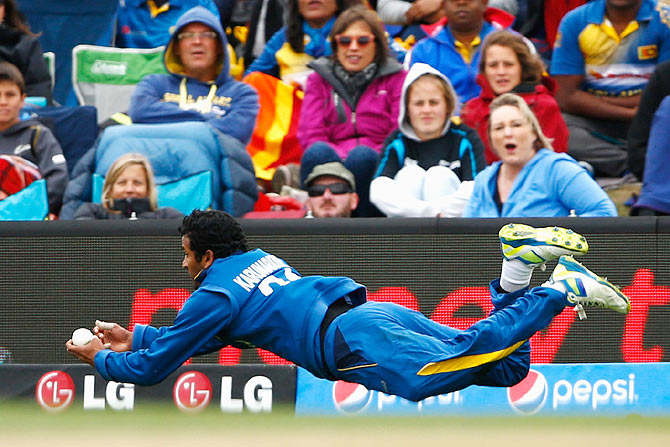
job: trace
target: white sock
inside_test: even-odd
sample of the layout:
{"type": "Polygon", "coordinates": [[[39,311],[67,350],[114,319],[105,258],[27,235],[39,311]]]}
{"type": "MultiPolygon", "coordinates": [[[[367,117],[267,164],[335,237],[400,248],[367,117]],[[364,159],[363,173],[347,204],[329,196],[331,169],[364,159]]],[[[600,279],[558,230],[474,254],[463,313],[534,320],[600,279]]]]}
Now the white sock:
{"type": "Polygon", "coordinates": [[[528,286],[535,266],[526,264],[518,259],[507,260],[503,258],[502,269],[500,279],[500,285],[506,292],[514,292],[528,286]]]}

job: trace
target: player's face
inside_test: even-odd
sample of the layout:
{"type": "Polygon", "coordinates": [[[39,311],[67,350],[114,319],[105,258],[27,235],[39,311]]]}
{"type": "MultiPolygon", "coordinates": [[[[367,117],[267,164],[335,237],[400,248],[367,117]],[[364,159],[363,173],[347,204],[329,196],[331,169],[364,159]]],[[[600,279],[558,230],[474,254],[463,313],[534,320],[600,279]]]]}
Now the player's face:
{"type": "Polygon", "coordinates": [[[0,130],[5,130],[19,122],[20,111],[24,104],[25,94],[22,94],[18,86],[10,81],[2,81],[0,84],[0,130]]]}
{"type": "Polygon", "coordinates": [[[440,136],[448,118],[449,112],[444,87],[439,80],[431,76],[423,76],[410,85],[407,111],[410,123],[418,137],[422,140],[428,140],[436,138],[440,136]]]}
{"type": "Polygon", "coordinates": [[[112,199],[141,198],[147,197],[148,191],[148,185],[147,174],[143,166],[138,164],[130,164],[123,170],[112,186],[110,194],[112,199]]]}
{"type": "Polygon", "coordinates": [[[186,269],[191,279],[195,280],[196,276],[206,267],[207,259],[204,255],[198,260],[196,255],[191,248],[190,238],[185,234],[182,238],[182,248],[184,252],[184,257],[182,263],[182,268],[186,269]]]}
{"type": "Polygon", "coordinates": [[[184,68],[185,73],[189,76],[204,81],[210,81],[215,79],[218,73],[216,73],[217,60],[221,52],[220,41],[213,29],[201,23],[191,23],[182,28],[177,37],[175,52],[179,57],[184,68]]]}
{"type": "Polygon", "coordinates": [[[488,0],[444,0],[443,4],[448,23],[451,28],[464,31],[471,31],[480,26],[483,21],[483,16],[487,6],[488,0]]]}
{"type": "Polygon", "coordinates": [[[316,196],[310,196],[306,203],[307,209],[311,210],[314,217],[320,218],[333,217],[350,217],[352,211],[358,206],[358,195],[350,190],[349,184],[338,177],[330,176],[321,176],[312,182],[309,189],[320,193],[323,188],[323,194],[316,196]],[[337,194],[333,193],[328,186],[337,185],[332,187],[338,192],[338,188],[348,191],[343,193],[337,194]]]}
{"type": "Polygon", "coordinates": [[[486,50],[485,61],[485,76],[494,93],[498,95],[508,92],[521,83],[522,67],[515,52],[511,48],[498,45],[492,45],[486,50]]]}
{"type": "Polygon", "coordinates": [[[492,145],[504,164],[507,164],[516,168],[522,168],[529,161],[533,158],[536,152],[534,148],[534,143],[537,137],[530,123],[521,113],[517,107],[509,105],[505,105],[497,108],[492,112],[490,120],[490,137],[492,145]]]}
{"type": "Polygon", "coordinates": [[[367,23],[359,21],[352,24],[336,37],[338,39],[337,48],[337,59],[344,69],[350,72],[359,72],[373,62],[376,54],[376,44],[371,30],[367,23]]]}
{"type": "Polygon", "coordinates": [[[320,28],[329,20],[334,16],[337,10],[337,4],[336,0],[298,0],[298,9],[300,14],[308,24],[314,28],[320,28]]]}

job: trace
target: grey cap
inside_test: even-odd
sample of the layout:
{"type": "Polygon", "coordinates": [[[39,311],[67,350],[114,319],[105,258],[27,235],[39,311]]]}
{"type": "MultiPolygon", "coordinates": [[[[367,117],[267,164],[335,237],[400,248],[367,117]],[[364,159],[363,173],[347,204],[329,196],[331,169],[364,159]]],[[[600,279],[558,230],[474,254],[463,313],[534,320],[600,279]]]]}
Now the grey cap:
{"type": "Polygon", "coordinates": [[[327,162],[329,163],[320,164],[314,167],[311,173],[309,174],[304,183],[307,188],[310,184],[319,177],[324,176],[332,176],[340,178],[348,182],[352,190],[355,190],[355,182],[353,174],[340,162],[327,162]]]}

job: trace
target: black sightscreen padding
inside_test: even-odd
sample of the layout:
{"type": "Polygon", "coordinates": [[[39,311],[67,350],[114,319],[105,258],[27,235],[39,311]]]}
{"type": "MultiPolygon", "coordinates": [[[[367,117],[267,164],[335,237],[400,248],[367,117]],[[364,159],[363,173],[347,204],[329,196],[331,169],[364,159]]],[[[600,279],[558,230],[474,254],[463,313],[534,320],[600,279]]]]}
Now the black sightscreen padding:
{"type": "MultiPolygon", "coordinates": [[[[76,363],[76,359],[67,354],[64,344],[76,327],[91,327],[96,319],[115,321],[127,326],[134,322],[168,326],[193,286],[180,264],[183,256],[177,222],[165,221],[106,222],[77,222],[0,223],[0,291],[0,361],[10,359],[14,363],[76,363]]],[[[495,219],[318,219],[243,221],[251,247],[260,247],[286,260],[304,275],[345,275],[367,286],[371,299],[395,301],[417,309],[437,321],[464,328],[489,312],[488,283],[500,274],[501,258],[497,231],[506,221],[495,219]]],[[[662,254],[670,253],[670,220],[662,218],[566,219],[524,219],[535,226],[555,224],[572,227],[586,236],[592,249],[580,260],[590,269],[622,287],[633,299],[633,311],[626,317],[607,310],[586,308],[588,319],[581,322],[570,308],[563,312],[550,327],[532,339],[534,363],[670,361],[670,259],[662,254]]],[[[224,363],[282,362],[276,357],[261,351],[229,349],[198,358],[193,362],[224,363]]],[[[548,279],[555,262],[544,272],[536,271],[531,285],[536,286],[548,279]]]]}

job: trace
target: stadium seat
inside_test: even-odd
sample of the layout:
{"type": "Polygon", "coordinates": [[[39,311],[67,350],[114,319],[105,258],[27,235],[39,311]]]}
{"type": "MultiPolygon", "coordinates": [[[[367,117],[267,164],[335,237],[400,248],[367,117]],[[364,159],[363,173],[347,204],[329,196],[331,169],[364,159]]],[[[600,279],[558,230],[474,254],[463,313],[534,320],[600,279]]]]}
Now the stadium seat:
{"type": "MultiPolygon", "coordinates": [[[[205,171],[178,180],[162,184],[156,185],[157,193],[158,207],[165,207],[167,206],[175,208],[185,215],[189,214],[195,209],[204,210],[210,208],[212,204],[212,173],[209,171],[205,171]]],[[[97,203],[101,203],[102,192],[104,181],[104,177],[99,174],[94,174],[92,179],[93,183],[92,188],[92,202],[97,203]]]]}
{"type": "Polygon", "coordinates": [[[102,123],[115,113],[128,111],[131,97],[136,85],[145,75],[157,73],[166,73],[162,58],[164,47],[160,47],[149,49],[133,49],[109,47],[90,45],[76,45],[72,51],[72,82],[79,104],[96,106],[98,113],[98,122],[102,123]]]}
{"type": "Polygon", "coordinates": [[[25,108],[30,118],[38,120],[52,130],[61,147],[66,160],[70,177],[74,167],[79,160],[95,143],[99,130],[96,108],[91,106],[78,106],[74,107],[58,106],[47,107],[25,108]]]}
{"type": "Polygon", "coordinates": [[[257,198],[257,189],[252,162],[242,143],[231,137],[219,133],[206,123],[186,122],[154,125],[136,124],[128,126],[112,126],[105,129],[97,144],[83,156],[75,167],[64,197],[64,205],[60,215],[61,219],[71,219],[81,203],[93,200],[93,174],[105,175],[113,162],[125,153],[138,152],[146,156],[151,162],[157,185],[164,185],[163,195],[167,198],[170,191],[175,191],[173,196],[178,196],[181,188],[203,188],[201,181],[209,185],[210,196],[197,197],[194,202],[178,203],[175,197],[171,199],[172,206],[187,213],[197,207],[222,209],[238,217],[252,210],[257,198]],[[196,176],[204,172],[209,172],[209,179],[196,176]],[[166,185],[175,182],[171,187],[166,185]]]}
{"type": "Polygon", "coordinates": [[[25,188],[11,195],[0,201],[0,221],[28,221],[45,220],[48,214],[48,204],[46,184],[46,180],[42,179],[33,182],[25,188]]]}
{"type": "Polygon", "coordinates": [[[51,85],[52,91],[55,84],[55,75],[56,69],[55,52],[44,52],[43,55],[45,61],[51,78],[51,85]]]}

